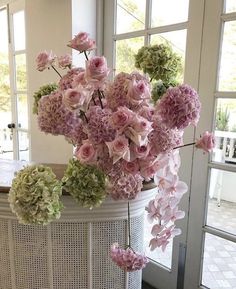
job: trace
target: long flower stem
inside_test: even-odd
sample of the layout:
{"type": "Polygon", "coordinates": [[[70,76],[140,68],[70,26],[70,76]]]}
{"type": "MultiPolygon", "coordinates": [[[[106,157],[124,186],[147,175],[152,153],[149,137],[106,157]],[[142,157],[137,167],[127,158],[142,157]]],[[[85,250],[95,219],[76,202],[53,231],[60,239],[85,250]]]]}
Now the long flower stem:
{"type": "Polygon", "coordinates": [[[88,124],[88,119],[84,111],[80,110],[81,117],[82,115],[88,124]]]}
{"type": "Polygon", "coordinates": [[[52,64],[51,66],[55,72],[59,75],[60,78],[62,78],[62,76],[58,71],[52,64]]]}
{"type": "Polygon", "coordinates": [[[176,149],[188,146],[193,145],[197,144],[195,143],[197,142],[193,142],[191,143],[186,144],[179,146],[178,146],[173,149],[176,149]]]}
{"type": "Polygon", "coordinates": [[[86,51],[83,51],[85,56],[86,60],[89,60],[88,56],[86,51]]]}
{"type": "Polygon", "coordinates": [[[100,104],[102,109],[103,109],[103,106],[101,98],[102,98],[102,94],[100,90],[98,88],[97,92],[98,90],[98,95],[100,104]]]}
{"type": "Polygon", "coordinates": [[[130,218],[130,204],[128,200],[128,225],[127,223],[128,227],[128,247],[132,248],[131,247],[131,233],[130,218]]]}

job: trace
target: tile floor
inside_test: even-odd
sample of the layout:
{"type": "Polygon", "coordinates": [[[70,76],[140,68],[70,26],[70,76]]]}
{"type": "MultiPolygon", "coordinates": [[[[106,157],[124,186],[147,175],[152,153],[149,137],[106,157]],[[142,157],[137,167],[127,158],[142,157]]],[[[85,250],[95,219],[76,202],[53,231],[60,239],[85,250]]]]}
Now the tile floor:
{"type": "MultiPolygon", "coordinates": [[[[210,234],[206,234],[204,256],[203,263],[202,284],[211,289],[218,289],[223,288],[236,289],[236,243],[228,241],[210,234]]],[[[235,234],[236,234],[236,203],[232,203],[224,201],[221,201],[221,205],[219,208],[215,199],[210,199],[208,207],[208,212],[207,225],[235,234]]],[[[170,268],[171,267],[172,245],[171,243],[163,254],[160,249],[153,252],[147,250],[146,254],[151,258],[170,268]]],[[[148,240],[146,240],[146,244],[148,245],[148,240]]],[[[147,233],[148,229],[146,225],[147,233]]]]}

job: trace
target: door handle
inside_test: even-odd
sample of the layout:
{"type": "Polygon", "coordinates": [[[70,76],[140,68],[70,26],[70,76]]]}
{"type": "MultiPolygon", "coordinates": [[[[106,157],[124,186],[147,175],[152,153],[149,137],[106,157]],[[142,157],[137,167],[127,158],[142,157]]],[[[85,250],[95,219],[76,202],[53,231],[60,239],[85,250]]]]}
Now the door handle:
{"type": "Polygon", "coordinates": [[[6,126],[10,129],[14,129],[15,127],[15,123],[11,123],[6,126]]]}

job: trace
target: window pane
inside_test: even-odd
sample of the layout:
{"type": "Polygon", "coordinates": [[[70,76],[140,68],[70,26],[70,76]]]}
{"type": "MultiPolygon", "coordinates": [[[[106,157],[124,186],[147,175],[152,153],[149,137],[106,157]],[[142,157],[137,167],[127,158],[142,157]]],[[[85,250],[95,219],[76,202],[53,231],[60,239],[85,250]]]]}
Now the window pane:
{"type": "Polygon", "coordinates": [[[10,87],[9,72],[8,44],[8,38],[7,17],[7,13],[5,9],[0,11],[0,24],[1,30],[0,53],[0,159],[13,159],[13,148],[12,133],[10,129],[8,129],[7,125],[12,122],[11,107],[10,87]]]}
{"type": "Polygon", "coordinates": [[[235,12],[236,10],[236,1],[234,0],[226,0],[226,13],[235,12]]]}
{"type": "Polygon", "coordinates": [[[207,219],[207,225],[223,230],[236,235],[236,196],[235,192],[236,182],[236,174],[232,172],[225,171],[217,169],[212,169],[211,171],[209,193],[209,197],[207,219]]]}
{"type": "Polygon", "coordinates": [[[19,128],[22,128],[27,129],[28,127],[28,108],[27,99],[27,95],[18,95],[17,98],[17,108],[18,120],[18,124],[19,128]]]}
{"type": "Polygon", "coordinates": [[[129,73],[135,70],[137,70],[137,68],[135,68],[135,61],[134,56],[137,52],[144,44],[144,38],[142,37],[136,37],[138,38],[134,38],[116,41],[116,73],[118,73],[122,71],[129,73]]]}
{"type": "Polygon", "coordinates": [[[213,160],[219,162],[235,164],[236,166],[236,99],[217,99],[216,113],[215,130],[216,142],[216,146],[213,152],[213,160]]]}
{"type": "Polygon", "coordinates": [[[223,41],[222,48],[220,65],[219,82],[219,90],[222,91],[236,91],[236,42],[235,38],[236,32],[236,21],[225,22],[224,28],[223,41]]]}
{"type": "Polygon", "coordinates": [[[168,43],[179,56],[181,57],[182,61],[182,65],[183,69],[180,73],[179,78],[177,79],[180,83],[184,81],[183,80],[184,74],[183,76],[184,68],[185,55],[186,45],[186,39],[187,31],[185,30],[177,30],[179,31],[166,32],[168,33],[163,33],[156,35],[152,35],[151,37],[151,41],[150,43],[151,45],[163,43],[168,43]]]}
{"type": "Polygon", "coordinates": [[[123,33],[140,30],[144,29],[145,25],[145,13],[146,1],[144,0],[136,0],[138,1],[130,0],[117,0],[117,14],[116,33],[118,34],[123,33]]]}
{"type": "Polygon", "coordinates": [[[13,15],[13,20],[14,38],[14,46],[16,51],[19,50],[24,50],[25,48],[25,24],[24,11],[21,11],[14,14],[13,15]]]}
{"type": "Polygon", "coordinates": [[[205,241],[204,254],[203,265],[202,284],[209,288],[214,289],[225,288],[234,289],[236,285],[236,261],[235,257],[236,251],[236,244],[232,242],[210,234],[206,234],[205,241]]]}
{"type": "Polygon", "coordinates": [[[15,55],[16,76],[16,87],[17,91],[27,90],[26,77],[26,56],[25,54],[15,55]]]}
{"type": "Polygon", "coordinates": [[[152,3],[152,27],[162,26],[171,24],[184,22],[188,20],[188,12],[189,0],[153,0],[152,3]]]}
{"type": "Polygon", "coordinates": [[[19,160],[22,160],[29,161],[29,142],[28,133],[19,131],[18,133],[19,149],[19,160]]]}
{"type": "Polygon", "coordinates": [[[145,227],[144,238],[144,243],[145,253],[147,257],[158,263],[171,269],[172,260],[172,256],[173,240],[170,241],[170,242],[167,246],[165,251],[163,253],[161,249],[162,248],[158,248],[153,251],[151,251],[150,252],[149,243],[152,237],[151,232],[151,231],[153,224],[150,224],[147,218],[146,212],[145,214],[145,222],[144,229],[145,227]]]}

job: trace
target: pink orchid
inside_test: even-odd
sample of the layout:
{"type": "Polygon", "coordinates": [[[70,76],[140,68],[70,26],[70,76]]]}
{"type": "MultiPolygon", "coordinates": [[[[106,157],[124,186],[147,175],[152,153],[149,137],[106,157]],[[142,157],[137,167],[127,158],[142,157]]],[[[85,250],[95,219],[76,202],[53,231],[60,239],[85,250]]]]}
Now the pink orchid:
{"type": "Polygon", "coordinates": [[[114,141],[110,142],[106,142],[109,152],[109,156],[113,158],[113,164],[114,164],[122,158],[127,161],[130,161],[130,152],[128,140],[124,135],[119,135],[121,136],[117,136],[114,141]]]}
{"type": "Polygon", "coordinates": [[[215,138],[213,134],[214,133],[210,133],[207,131],[205,132],[204,132],[203,136],[198,140],[197,141],[195,146],[197,146],[195,147],[201,149],[205,152],[209,152],[212,151],[212,150],[215,146],[215,138]]]}

